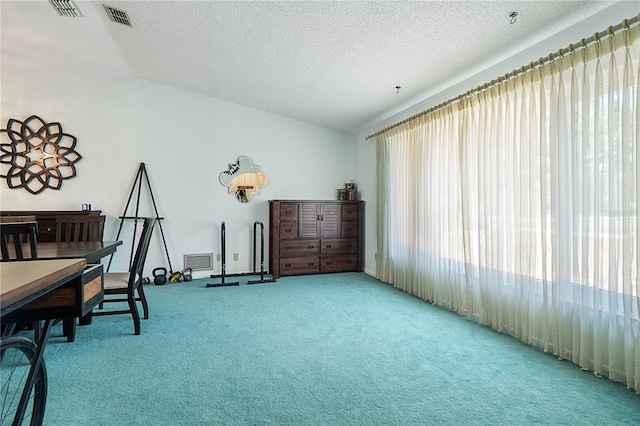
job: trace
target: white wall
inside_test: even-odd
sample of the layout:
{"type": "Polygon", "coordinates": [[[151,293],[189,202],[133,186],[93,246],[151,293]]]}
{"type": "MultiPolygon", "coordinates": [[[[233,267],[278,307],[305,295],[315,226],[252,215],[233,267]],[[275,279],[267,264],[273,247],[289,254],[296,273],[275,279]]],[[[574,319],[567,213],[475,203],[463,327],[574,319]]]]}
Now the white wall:
{"type": "Polygon", "coordinates": [[[481,71],[469,78],[437,92],[426,93],[424,99],[401,112],[363,127],[357,132],[355,140],[355,163],[354,175],[362,198],[368,202],[365,211],[365,272],[375,276],[376,230],[376,216],[375,212],[376,200],[375,172],[376,162],[375,144],[372,139],[367,141],[366,137],[378,131],[466,92],[505,74],[557,51],[601,31],[618,24],[624,19],[634,18],[640,11],[640,2],[635,0],[618,2],[599,13],[549,38],[510,58],[481,71]]]}
{"type": "MultiPolygon", "coordinates": [[[[134,78],[112,81],[48,81],[45,67],[40,81],[25,81],[3,66],[0,123],[4,129],[9,118],[23,120],[34,113],[48,122],[60,121],[64,131],[78,137],[77,151],[84,157],[76,165],[77,177],[64,181],[61,190],[47,190],[35,196],[22,189],[9,189],[4,178],[0,184],[0,208],[4,210],[34,210],[80,209],[84,202],[108,215],[104,239],[115,239],[122,214],[140,163],[146,164],[159,213],[166,220],[162,222],[173,270],[183,269],[183,254],[220,253],[220,223],[226,221],[227,249],[227,273],[252,271],[252,244],[253,222],[262,220],[268,233],[268,200],[284,198],[297,199],[336,199],[336,190],[353,178],[353,136],[318,126],[134,78]],[[217,179],[240,154],[250,156],[269,177],[269,184],[247,204],[239,203],[217,179]],[[239,262],[232,261],[232,253],[239,253],[239,262]]],[[[111,272],[127,268],[132,235],[132,222],[128,222],[119,238],[125,241],[112,261],[111,272]]],[[[157,228],[147,260],[146,275],[156,266],[168,266],[160,235],[157,228]]],[[[143,196],[140,215],[154,215],[150,201],[143,196]]],[[[196,278],[220,272],[220,262],[214,262],[215,270],[193,273],[196,278]]],[[[133,215],[133,200],[128,213],[133,215]]]]}

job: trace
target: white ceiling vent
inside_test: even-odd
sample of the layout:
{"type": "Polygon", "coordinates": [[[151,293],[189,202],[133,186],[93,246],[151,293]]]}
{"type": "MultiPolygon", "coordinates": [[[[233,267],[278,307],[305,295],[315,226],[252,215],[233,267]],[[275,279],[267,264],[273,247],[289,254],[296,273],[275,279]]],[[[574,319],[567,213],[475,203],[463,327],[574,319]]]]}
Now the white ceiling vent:
{"type": "Polygon", "coordinates": [[[75,4],[72,0],[49,0],[50,3],[58,13],[60,16],[69,17],[81,17],[83,16],[75,4]]]}
{"type": "Polygon", "coordinates": [[[108,15],[110,20],[114,22],[133,27],[126,11],[114,8],[107,5],[103,3],[103,6],[108,15]]]}

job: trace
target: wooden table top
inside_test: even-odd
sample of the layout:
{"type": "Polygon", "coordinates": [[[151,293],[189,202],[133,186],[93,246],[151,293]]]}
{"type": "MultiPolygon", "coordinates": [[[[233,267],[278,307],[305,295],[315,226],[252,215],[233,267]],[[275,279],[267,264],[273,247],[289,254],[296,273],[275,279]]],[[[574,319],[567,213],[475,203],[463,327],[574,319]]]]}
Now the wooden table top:
{"type": "Polygon", "coordinates": [[[82,274],[87,262],[84,258],[77,259],[60,259],[2,262],[0,264],[0,311],[2,315],[6,314],[20,307],[75,278],[82,274]]]}
{"type": "MultiPolygon", "coordinates": [[[[38,260],[49,259],[58,259],[85,258],[89,264],[97,263],[103,258],[115,252],[118,245],[122,245],[123,241],[99,241],[95,242],[65,242],[61,243],[51,242],[37,242],[38,260]]],[[[30,257],[30,249],[29,244],[23,244],[23,252],[25,257],[30,257]]],[[[13,255],[13,248],[9,247],[10,255],[13,255]]]]}
{"type": "Polygon", "coordinates": [[[98,257],[98,260],[103,257],[115,252],[117,246],[122,245],[123,241],[99,241],[95,242],[65,242],[61,243],[49,242],[37,243],[38,259],[51,259],[74,258],[82,257],[87,259],[89,263],[95,263],[88,258],[93,258],[98,257]]]}

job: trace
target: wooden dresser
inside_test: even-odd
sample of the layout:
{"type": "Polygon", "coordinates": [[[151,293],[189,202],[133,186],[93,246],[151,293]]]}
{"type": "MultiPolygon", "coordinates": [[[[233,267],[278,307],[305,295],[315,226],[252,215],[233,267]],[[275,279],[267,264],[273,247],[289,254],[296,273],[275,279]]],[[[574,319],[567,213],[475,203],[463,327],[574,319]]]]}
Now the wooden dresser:
{"type": "Polygon", "coordinates": [[[364,201],[270,200],[269,233],[269,271],[275,279],[282,275],[292,275],[337,272],[361,272],[363,268],[363,229],[364,201]]]}
{"type": "Polygon", "coordinates": [[[36,236],[38,242],[56,242],[56,216],[61,215],[72,215],[76,214],[83,215],[100,215],[102,210],[58,210],[28,211],[24,211],[0,211],[0,216],[35,216],[38,227],[38,232],[36,236]]]}

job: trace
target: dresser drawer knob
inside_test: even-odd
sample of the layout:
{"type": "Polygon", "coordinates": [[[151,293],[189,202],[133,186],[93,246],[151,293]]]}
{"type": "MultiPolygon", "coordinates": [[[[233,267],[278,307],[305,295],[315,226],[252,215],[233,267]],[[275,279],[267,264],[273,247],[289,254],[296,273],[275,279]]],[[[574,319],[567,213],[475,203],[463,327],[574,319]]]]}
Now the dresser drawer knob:
{"type": "Polygon", "coordinates": [[[314,266],[314,262],[309,262],[308,265],[309,267],[314,266]]]}
{"type": "Polygon", "coordinates": [[[309,244],[308,249],[314,249],[315,248],[314,245],[310,245],[309,244]]]}
{"type": "Polygon", "coordinates": [[[285,232],[289,233],[292,232],[292,229],[288,228],[284,230],[286,231],[285,232]]]}
{"type": "Polygon", "coordinates": [[[327,243],[326,248],[332,248],[332,245],[328,244],[327,243]]]}
{"type": "Polygon", "coordinates": [[[293,248],[291,246],[287,246],[286,245],[285,250],[290,250],[293,248]]]}
{"type": "Polygon", "coordinates": [[[286,269],[287,268],[290,268],[292,265],[289,263],[285,264],[286,269]]]}

